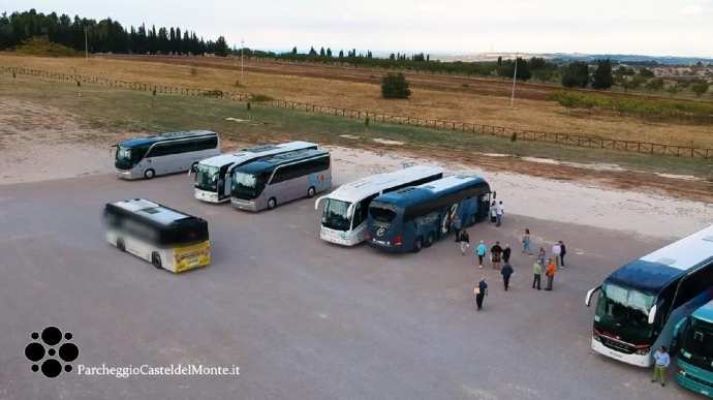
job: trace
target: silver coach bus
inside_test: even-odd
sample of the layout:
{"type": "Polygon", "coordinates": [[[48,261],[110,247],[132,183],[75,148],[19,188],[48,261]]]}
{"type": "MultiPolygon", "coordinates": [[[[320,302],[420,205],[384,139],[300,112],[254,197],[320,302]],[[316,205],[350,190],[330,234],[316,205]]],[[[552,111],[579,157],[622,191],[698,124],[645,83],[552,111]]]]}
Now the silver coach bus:
{"type": "Polygon", "coordinates": [[[119,178],[134,179],[143,178],[150,179],[155,176],[187,171],[195,168],[200,160],[220,154],[220,145],[217,133],[210,131],[187,131],[185,132],[173,132],[145,137],[138,137],[125,140],[116,145],[115,165],[119,178]]]}
{"type": "Polygon", "coordinates": [[[304,197],[312,197],[316,194],[331,188],[331,177],[330,154],[326,150],[311,149],[281,154],[251,162],[239,167],[234,170],[231,197],[231,203],[238,209],[257,211],[267,208],[272,209],[281,204],[304,197]]]}

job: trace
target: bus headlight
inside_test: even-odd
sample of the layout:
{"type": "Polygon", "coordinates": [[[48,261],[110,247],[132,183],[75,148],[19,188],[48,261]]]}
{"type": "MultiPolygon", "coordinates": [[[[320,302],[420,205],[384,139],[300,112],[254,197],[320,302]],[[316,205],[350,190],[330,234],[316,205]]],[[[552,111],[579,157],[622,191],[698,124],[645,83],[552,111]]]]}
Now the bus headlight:
{"type": "Polygon", "coordinates": [[[636,353],[638,355],[645,355],[649,353],[650,347],[646,346],[648,347],[643,347],[637,348],[636,353]]]}

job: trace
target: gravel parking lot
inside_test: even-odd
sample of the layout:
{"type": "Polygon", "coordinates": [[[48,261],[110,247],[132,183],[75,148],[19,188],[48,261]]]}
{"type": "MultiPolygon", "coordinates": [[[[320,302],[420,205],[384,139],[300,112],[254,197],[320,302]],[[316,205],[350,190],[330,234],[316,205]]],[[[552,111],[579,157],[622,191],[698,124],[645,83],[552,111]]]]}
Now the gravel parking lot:
{"type": "Polygon", "coordinates": [[[436,398],[477,399],[680,399],[693,397],[672,383],[664,389],[649,383],[649,372],[596,356],[589,349],[592,312],[583,305],[584,293],[614,268],[661,245],[665,241],[610,230],[509,215],[500,229],[484,223],[469,229],[471,240],[501,241],[515,247],[513,262],[516,271],[510,292],[503,291],[496,271],[475,269],[473,257],[462,257],[450,238],[418,254],[386,255],[365,246],[344,249],[318,240],[318,216],[308,199],[257,214],[239,212],[226,205],[205,205],[193,199],[191,181],[183,174],[147,181],[125,182],[108,175],[0,186],[0,399],[64,398],[309,399],[357,398],[400,399],[436,398]],[[141,196],[208,219],[213,247],[213,264],[207,268],[175,276],[105,244],[100,216],[104,202],[141,196]],[[80,351],[74,370],[51,380],[33,372],[23,352],[31,333],[51,324],[71,332],[80,351]],[[530,289],[532,259],[518,253],[519,236],[525,227],[532,229],[537,245],[563,239],[568,245],[569,267],[557,276],[553,293],[530,289]],[[75,372],[78,364],[119,366],[187,363],[240,366],[240,376],[145,377],[80,376],[75,372]],[[490,293],[483,312],[475,312],[471,290],[482,273],[489,279],[490,293]]]}

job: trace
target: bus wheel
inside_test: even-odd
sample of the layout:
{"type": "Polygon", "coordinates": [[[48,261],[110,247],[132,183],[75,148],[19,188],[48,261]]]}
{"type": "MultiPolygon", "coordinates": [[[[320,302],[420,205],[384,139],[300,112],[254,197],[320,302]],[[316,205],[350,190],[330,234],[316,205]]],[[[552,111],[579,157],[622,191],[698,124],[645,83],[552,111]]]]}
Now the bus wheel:
{"type": "Polygon", "coordinates": [[[415,253],[417,253],[422,249],[423,245],[423,240],[420,236],[416,238],[416,239],[413,246],[413,252],[415,253]]]}
{"type": "Polygon", "coordinates": [[[312,186],[308,188],[307,195],[310,198],[314,197],[316,193],[316,191],[314,187],[312,186]]]}
{"type": "Polygon", "coordinates": [[[147,179],[152,179],[155,175],[155,171],[152,169],[147,169],[144,173],[144,177],[147,179]]]}
{"type": "Polygon", "coordinates": [[[273,197],[272,197],[268,200],[267,204],[267,208],[270,209],[270,210],[275,208],[277,204],[276,199],[273,197]]]}
{"type": "Polygon", "coordinates": [[[424,247],[430,247],[434,242],[434,235],[433,233],[429,233],[426,237],[426,239],[424,243],[423,244],[424,247]]]}
{"type": "Polygon", "coordinates": [[[118,240],[117,238],[116,246],[120,251],[124,252],[126,251],[125,244],[123,239],[119,238],[118,240]]]}
{"type": "Polygon", "coordinates": [[[162,262],[160,256],[157,252],[153,252],[155,253],[152,253],[152,263],[154,267],[158,269],[162,269],[162,262]]]}

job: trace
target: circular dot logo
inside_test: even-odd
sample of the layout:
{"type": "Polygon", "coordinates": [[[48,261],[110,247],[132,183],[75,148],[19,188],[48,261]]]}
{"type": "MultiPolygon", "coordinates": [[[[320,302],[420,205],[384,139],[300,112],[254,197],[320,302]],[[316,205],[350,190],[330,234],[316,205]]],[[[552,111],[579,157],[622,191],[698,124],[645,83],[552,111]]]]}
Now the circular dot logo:
{"type": "Polygon", "coordinates": [[[46,328],[39,333],[33,331],[30,335],[32,342],[25,347],[25,357],[32,362],[31,371],[36,372],[40,371],[47,377],[54,378],[60,375],[62,371],[71,372],[73,368],[70,363],[78,358],[79,354],[79,349],[77,345],[72,342],[73,336],[71,332],[66,332],[63,334],[59,328],[51,326],[46,328]]]}

